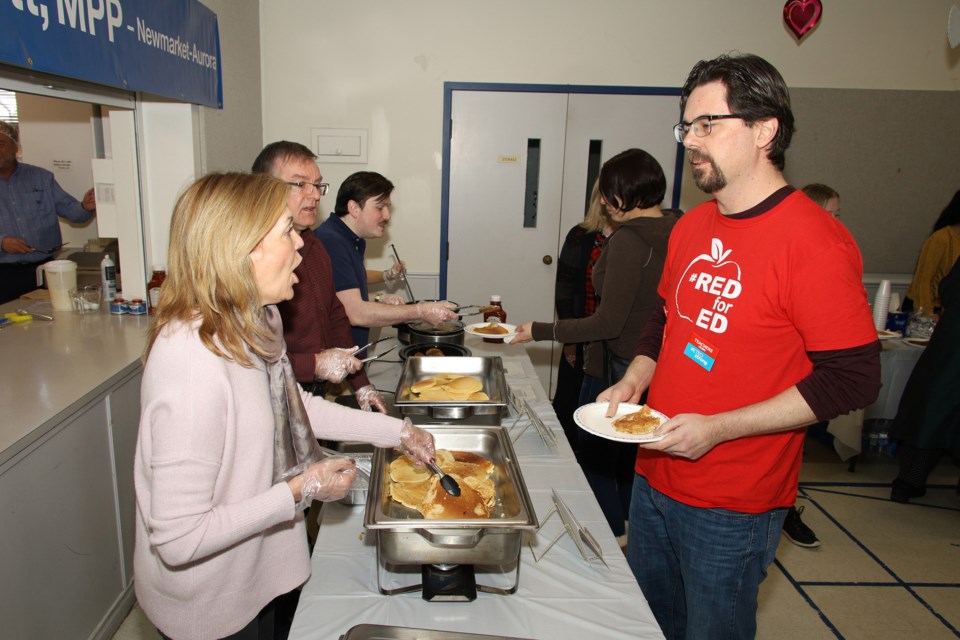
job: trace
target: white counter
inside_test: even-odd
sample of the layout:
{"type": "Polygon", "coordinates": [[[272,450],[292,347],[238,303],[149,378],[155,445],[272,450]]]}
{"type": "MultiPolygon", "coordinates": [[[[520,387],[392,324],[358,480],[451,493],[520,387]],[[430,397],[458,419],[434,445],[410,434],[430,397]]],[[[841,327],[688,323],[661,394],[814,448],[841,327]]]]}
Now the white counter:
{"type": "Polygon", "coordinates": [[[145,344],[149,320],[147,316],[113,316],[105,312],[83,315],[53,310],[49,302],[21,300],[0,305],[0,315],[22,308],[53,316],[54,322],[35,320],[20,324],[7,324],[0,332],[0,358],[6,367],[5,378],[0,388],[0,403],[4,413],[0,428],[0,464],[22,450],[75,410],[83,400],[117,378],[137,369],[145,344]]]}
{"type": "Polygon", "coordinates": [[[132,567],[135,505],[132,468],[138,427],[141,369],[140,360],[149,323],[148,317],[114,316],[104,312],[80,316],[70,312],[53,312],[48,302],[22,300],[0,306],[0,314],[22,308],[54,316],[54,322],[35,320],[0,328],[0,356],[7,368],[0,394],[4,414],[0,426],[0,511],[5,515],[0,532],[0,561],[5,577],[0,583],[0,617],[4,622],[3,637],[20,638],[109,639],[133,604],[132,567]]]}
{"type": "MultiPolygon", "coordinates": [[[[339,637],[355,625],[363,623],[489,634],[521,638],[630,639],[663,637],[566,439],[523,346],[490,345],[468,335],[464,343],[476,355],[498,355],[503,357],[508,385],[529,398],[536,412],[557,437],[557,449],[548,448],[532,425],[521,434],[522,422],[511,430],[513,444],[527,488],[542,528],[535,536],[524,536],[517,592],[511,595],[480,593],[473,602],[426,602],[419,592],[384,596],[379,592],[375,536],[363,531],[364,506],[324,505],[312,561],[312,578],[304,585],[290,635],[291,640],[339,637]],[[577,519],[597,537],[609,568],[596,560],[588,562],[582,558],[573,540],[565,534],[548,552],[547,548],[564,526],[556,514],[547,519],[552,505],[551,490],[555,488],[577,519]],[[527,546],[532,541],[536,554],[527,546]]],[[[401,365],[389,362],[376,362],[369,371],[371,379],[380,389],[394,391],[401,365]]],[[[504,588],[511,586],[513,576],[477,575],[477,583],[504,588]]],[[[410,584],[401,576],[385,575],[387,589],[410,584]]],[[[513,417],[503,420],[505,427],[513,423],[513,417]]]]}

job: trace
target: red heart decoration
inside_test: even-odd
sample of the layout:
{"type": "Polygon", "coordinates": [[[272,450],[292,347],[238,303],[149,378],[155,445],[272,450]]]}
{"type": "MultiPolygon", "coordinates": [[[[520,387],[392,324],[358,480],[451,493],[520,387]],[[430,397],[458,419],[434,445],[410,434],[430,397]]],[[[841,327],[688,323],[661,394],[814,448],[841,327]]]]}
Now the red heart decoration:
{"type": "Polygon", "coordinates": [[[798,40],[816,26],[822,14],[822,6],[820,0],[788,0],[784,6],[784,21],[789,29],[795,34],[798,40]]]}

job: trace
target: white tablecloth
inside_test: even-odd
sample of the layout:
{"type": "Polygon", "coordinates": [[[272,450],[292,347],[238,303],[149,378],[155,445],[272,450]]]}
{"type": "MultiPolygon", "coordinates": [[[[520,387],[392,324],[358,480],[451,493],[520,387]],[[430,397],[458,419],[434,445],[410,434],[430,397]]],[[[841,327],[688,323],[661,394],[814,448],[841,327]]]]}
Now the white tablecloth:
{"type": "Polygon", "coordinates": [[[843,461],[861,452],[861,432],[865,420],[891,420],[895,417],[904,388],[923,349],[897,339],[884,340],[881,355],[881,387],[877,400],[863,410],[853,412],[830,421],[827,431],[834,436],[834,447],[843,461]]]}
{"type": "MultiPolygon", "coordinates": [[[[426,602],[419,592],[387,596],[379,593],[375,536],[364,534],[362,506],[349,507],[336,503],[325,505],[321,512],[319,532],[312,559],[312,578],[304,585],[290,635],[291,640],[337,638],[355,625],[364,623],[542,639],[612,639],[663,638],[662,634],[575,459],[523,346],[490,345],[468,335],[464,344],[476,355],[498,355],[503,358],[509,386],[530,397],[532,407],[557,437],[557,449],[548,448],[532,425],[513,441],[523,476],[542,527],[536,535],[524,537],[517,593],[510,595],[480,593],[473,602],[426,602]],[[565,535],[541,558],[542,553],[564,526],[556,513],[547,520],[552,507],[551,489],[556,489],[580,523],[596,535],[609,568],[598,561],[585,562],[571,537],[565,535]],[[538,562],[526,543],[532,539],[538,562]]],[[[380,363],[370,368],[371,380],[381,389],[393,390],[400,372],[398,364],[380,363]]],[[[477,583],[509,587],[513,580],[496,582],[478,573],[477,583]]],[[[386,587],[396,586],[389,575],[380,575],[386,587]]],[[[523,427],[523,421],[511,430],[514,437],[523,427]]],[[[514,414],[503,420],[505,427],[512,423],[514,414]]]]}

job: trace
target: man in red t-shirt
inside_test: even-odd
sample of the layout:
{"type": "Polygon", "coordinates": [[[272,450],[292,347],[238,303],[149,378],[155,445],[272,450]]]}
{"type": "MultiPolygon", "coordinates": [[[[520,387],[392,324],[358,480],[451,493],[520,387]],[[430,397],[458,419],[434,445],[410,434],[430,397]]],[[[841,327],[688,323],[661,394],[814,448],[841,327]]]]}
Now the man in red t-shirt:
{"type": "Polygon", "coordinates": [[[787,87],[775,67],[755,55],[736,55],[698,63],[687,78],[681,97],[682,122],[675,127],[676,140],[684,145],[696,185],[716,198],[691,210],[674,227],[658,292],[664,304],[647,325],[626,377],[598,397],[611,402],[610,416],[621,401],[635,402],[649,385],[648,405],[672,418],[659,428],[659,441],[639,445],[630,515],[628,561],[667,638],[752,638],[755,634],[758,589],[774,556],[787,510],[795,501],[805,426],[870,404],[879,392],[879,344],[863,286],[861,255],[845,227],[785,181],[782,172],[794,125],[787,87]]]}

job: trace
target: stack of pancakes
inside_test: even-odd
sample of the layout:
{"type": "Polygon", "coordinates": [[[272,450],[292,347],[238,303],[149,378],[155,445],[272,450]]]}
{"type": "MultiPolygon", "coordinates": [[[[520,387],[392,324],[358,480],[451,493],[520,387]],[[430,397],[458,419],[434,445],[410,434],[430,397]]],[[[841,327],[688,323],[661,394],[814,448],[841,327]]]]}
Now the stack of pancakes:
{"type": "Polygon", "coordinates": [[[496,500],[496,489],[491,476],[496,466],[489,460],[473,452],[453,451],[438,449],[436,453],[436,463],[443,472],[453,477],[461,487],[461,496],[451,496],[440,486],[439,477],[424,467],[417,467],[405,454],[397,458],[389,464],[390,482],[389,488],[392,499],[409,508],[417,510],[427,519],[443,519],[488,518],[496,500]]]}
{"type": "Polygon", "coordinates": [[[465,400],[476,401],[485,401],[491,399],[483,390],[483,383],[476,377],[463,375],[442,373],[418,381],[408,387],[404,387],[401,392],[401,399],[433,401],[465,400]]]}
{"type": "Polygon", "coordinates": [[[507,329],[503,327],[498,323],[489,323],[488,325],[477,327],[473,329],[477,333],[493,335],[501,335],[511,333],[507,329]]]}

